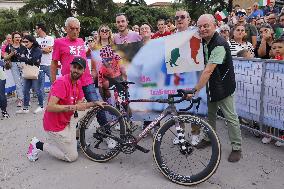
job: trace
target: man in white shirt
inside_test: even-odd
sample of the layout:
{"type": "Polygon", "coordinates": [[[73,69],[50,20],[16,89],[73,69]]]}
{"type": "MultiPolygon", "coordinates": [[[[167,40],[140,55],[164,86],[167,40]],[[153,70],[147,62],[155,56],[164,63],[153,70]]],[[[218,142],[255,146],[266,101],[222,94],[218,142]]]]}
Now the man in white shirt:
{"type": "MultiPolygon", "coordinates": [[[[40,71],[38,79],[39,83],[39,88],[40,92],[44,95],[42,96],[45,97],[45,93],[44,89],[45,83],[45,76],[46,74],[49,78],[50,81],[50,67],[52,59],[52,51],[54,43],[54,38],[50,36],[49,36],[45,33],[47,32],[46,27],[43,23],[38,23],[36,26],[36,32],[38,36],[38,38],[36,39],[40,46],[43,54],[42,55],[40,67],[40,71]]],[[[38,113],[42,111],[43,109],[43,107],[38,107],[34,112],[34,113],[38,113]]]]}

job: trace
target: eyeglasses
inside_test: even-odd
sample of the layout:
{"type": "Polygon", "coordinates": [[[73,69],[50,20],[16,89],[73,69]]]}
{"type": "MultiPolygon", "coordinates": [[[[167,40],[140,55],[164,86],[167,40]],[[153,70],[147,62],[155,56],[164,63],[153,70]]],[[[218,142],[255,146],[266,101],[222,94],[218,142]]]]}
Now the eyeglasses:
{"type": "Polygon", "coordinates": [[[100,32],[106,33],[110,31],[109,29],[101,29],[100,32]]]}
{"type": "Polygon", "coordinates": [[[179,20],[179,19],[183,20],[187,17],[184,15],[180,15],[182,16],[175,16],[175,20],[179,20]]]}
{"type": "Polygon", "coordinates": [[[28,43],[30,41],[25,40],[21,41],[24,43],[28,43]]]}
{"type": "Polygon", "coordinates": [[[221,30],[220,32],[222,33],[229,32],[229,30],[221,30]]]}

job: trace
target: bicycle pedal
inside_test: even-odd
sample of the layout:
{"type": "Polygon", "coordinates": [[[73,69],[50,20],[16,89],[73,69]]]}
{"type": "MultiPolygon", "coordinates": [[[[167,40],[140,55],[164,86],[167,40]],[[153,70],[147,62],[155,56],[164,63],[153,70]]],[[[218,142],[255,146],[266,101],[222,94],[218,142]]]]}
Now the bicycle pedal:
{"type": "Polygon", "coordinates": [[[144,153],[149,153],[147,152],[151,151],[143,147],[136,144],[135,146],[137,150],[142,151],[144,153]]]}

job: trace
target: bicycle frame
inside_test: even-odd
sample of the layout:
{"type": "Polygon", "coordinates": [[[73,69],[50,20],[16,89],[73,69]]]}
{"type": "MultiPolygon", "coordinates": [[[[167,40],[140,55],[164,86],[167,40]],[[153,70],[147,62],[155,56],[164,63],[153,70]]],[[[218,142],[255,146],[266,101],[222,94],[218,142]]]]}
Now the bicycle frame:
{"type": "MultiPolygon", "coordinates": [[[[145,127],[141,133],[136,137],[136,143],[137,143],[144,138],[147,134],[149,132],[160,123],[162,119],[163,119],[169,115],[172,115],[170,116],[174,117],[178,115],[178,113],[174,104],[170,104],[160,115],[156,117],[154,121],[152,121],[149,125],[145,127]]],[[[144,100],[148,102],[150,101],[145,99],[140,99],[139,102],[143,102],[143,100],[144,100]]],[[[155,102],[154,100],[153,102],[155,102]]]]}

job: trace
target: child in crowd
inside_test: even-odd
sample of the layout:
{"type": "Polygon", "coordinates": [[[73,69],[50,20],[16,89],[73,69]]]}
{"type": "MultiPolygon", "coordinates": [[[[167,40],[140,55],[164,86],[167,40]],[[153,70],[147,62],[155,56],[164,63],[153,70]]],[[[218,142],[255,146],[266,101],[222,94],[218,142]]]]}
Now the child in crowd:
{"type": "Polygon", "coordinates": [[[284,39],[278,39],[274,41],[273,40],[271,52],[272,54],[272,58],[275,59],[280,60],[284,60],[284,39]]]}
{"type": "Polygon", "coordinates": [[[110,98],[111,95],[109,90],[110,84],[109,80],[106,78],[111,78],[117,80],[121,80],[123,79],[122,75],[121,65],[120,67],[121,58],[117,53],[116,55],[110,45],[107,45],[100,50],[100,55],[102,59],[102,64],[99,70],[98,82],[99,88],[100,93],[103,100],[106,101],[110,98]]]}
{"type": "Polygon", "coordinates": [[[253,54],[251,53],[252,52],[247,49],[242,49],[244,50],[240,50],[237,54],[237,57],[247,58],[248,59],[254,58],[253,54]]]}

